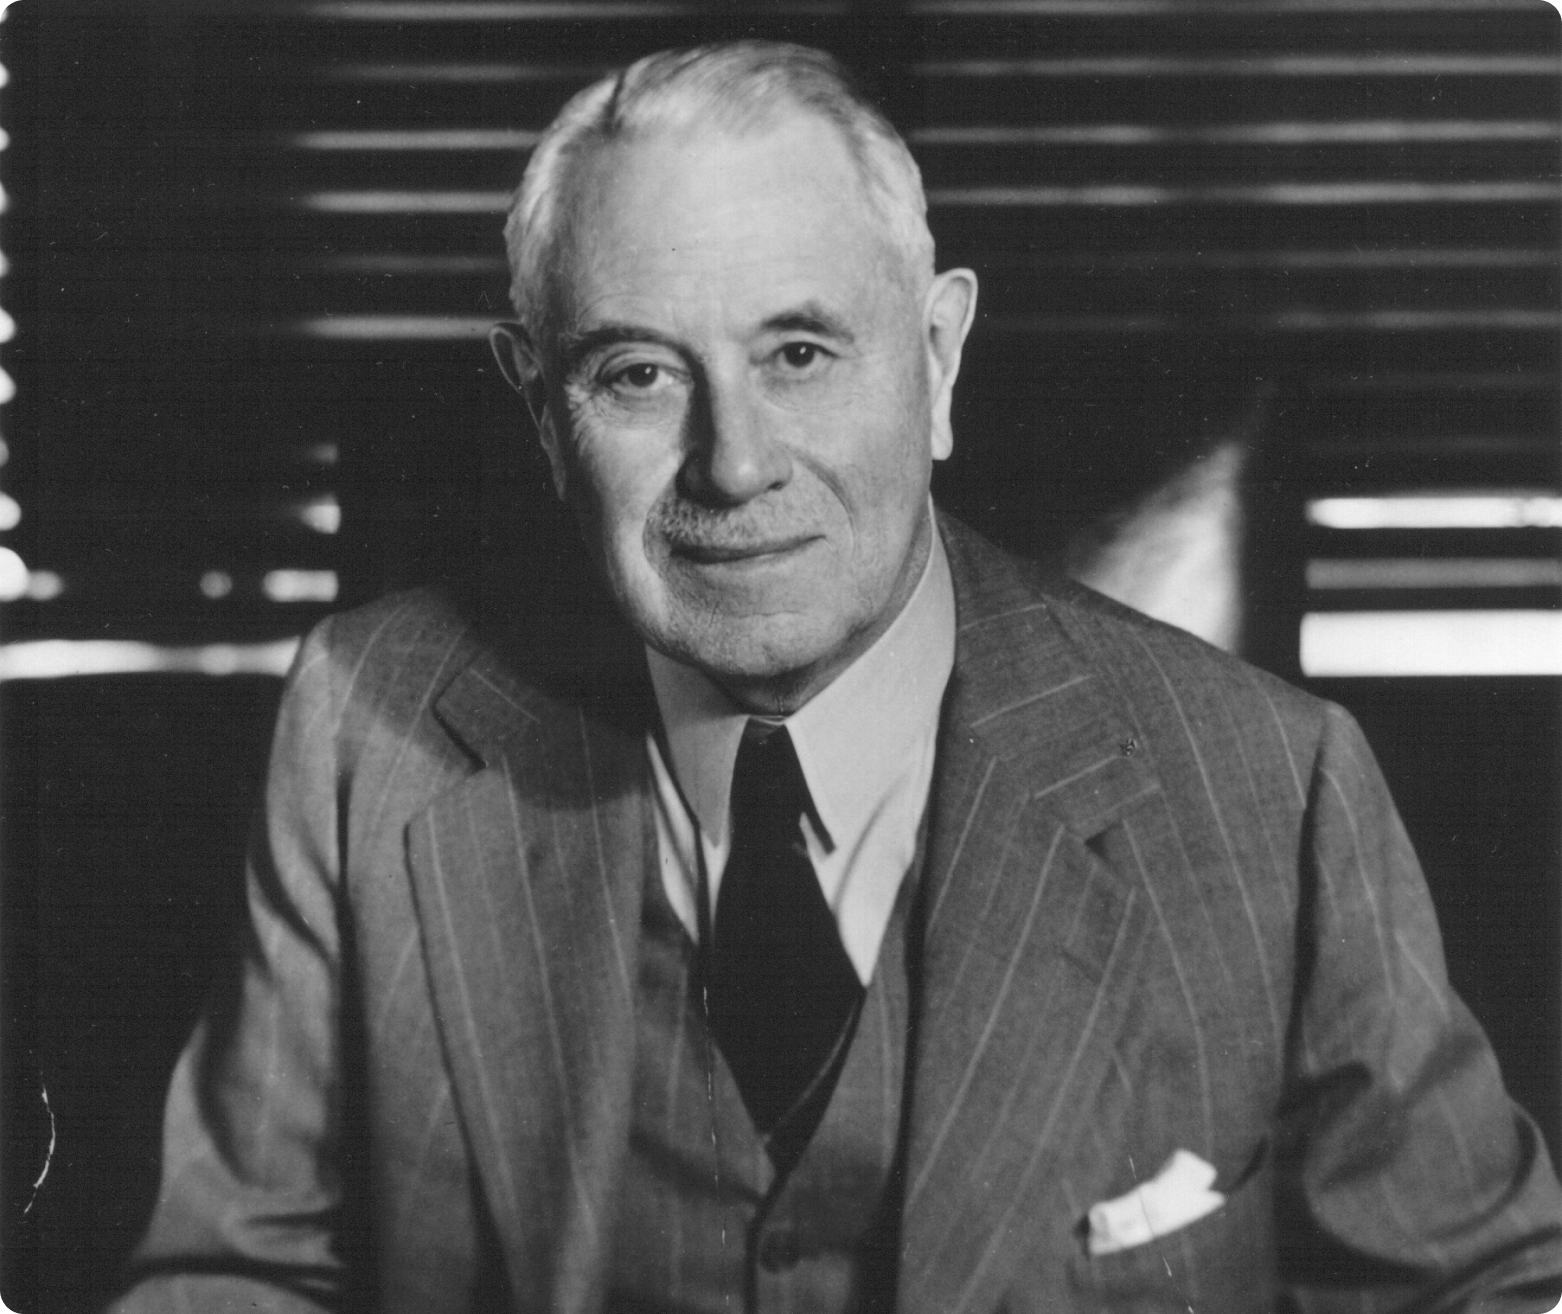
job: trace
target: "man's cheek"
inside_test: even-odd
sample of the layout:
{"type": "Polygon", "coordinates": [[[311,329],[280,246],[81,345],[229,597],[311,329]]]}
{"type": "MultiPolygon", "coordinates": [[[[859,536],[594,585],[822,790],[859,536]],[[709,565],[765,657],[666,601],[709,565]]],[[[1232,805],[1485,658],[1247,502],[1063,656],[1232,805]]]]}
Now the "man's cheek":
{"type": "Polygon", "coordinates": [[[642,519],[655,497],[654,446],[636,442],[619,433],[583,427],[578,429],[571,450],[572,473],[579,493],[587,499],[599,521],[609,523],[640,515],[642,519]]]}

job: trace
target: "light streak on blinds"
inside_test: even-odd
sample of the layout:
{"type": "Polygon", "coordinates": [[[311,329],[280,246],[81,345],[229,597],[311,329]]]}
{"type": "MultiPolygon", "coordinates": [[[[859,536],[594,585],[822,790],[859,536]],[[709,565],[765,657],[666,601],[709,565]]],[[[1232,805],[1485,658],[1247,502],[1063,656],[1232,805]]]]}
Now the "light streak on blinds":
{"type": "MultiPolygon", "coordinates": [[[[0,548],[0,601],[13,601],[28,597],[42,601],[57,595],[64,588],[61,580],[50,572],[30,572],[22,557],[11,548],[0,548]],[[55,586],[51,592],[51,579],[55,586]]],[[[0,533],[16,528],[24,516],[19,502],[7,493],[0,493],[0,533]]],[[[4,309],[0,309],[0,342],[9,342],[15,337],[15,321],[4,309]]],[[[16,394],[15,383],[9,374],[0,369],[0,403],[9,403],[16,394]]],[[[9,449],[4,440],[0,438],[0,466],[9,460],[9,449]]],[[[0,65],[0,88],[9,81],[9,73],[0,65]]],[[[9,271],[9,263],[0,254],[0,275],[9,271]]],[[[0,213],[8,207],[5,195],[0,190],[0,213]]],[[[9,146],[9,137],[0,132],[0,147],[9,146]]],[[[4,10],[0,8],[0,19],[4,18],[4,10]]]]}
{"type": "Polygon", "coordinates": [[[1560,62],[1554,57],[1510,54],[1449,55],[1408,52],[1398,53],[1208,57],[1186,56],[1093,56],[998,59],[984,58],[912,61],[908,69],[914,76],[959,78],[1004,77],[1243,77],[1474,76],[1495,77],[1532,76],[1557,77],[1560,62]]]}
{"type": "Polygon", "coordinates": [[[326,496],[302,504],[296,508],[296,514],[299,520],[309,528],[321,534],[334,534],[339,531],[342,517],[341,508],[334,497],[326,496]]]}
{"type": "Polygon", "coordinates": [[[1179,326],[1175,317],[1165,315],[1055,314],[1026,314],[1004,315],[993,314],[983,318],[982,327],[989,332],[1138,333],[1172,332],[1179,326]]]}
{"type": "Polygon", "coordinates": [[[1314,559],[1306,565],[1306,586],[1315,590],[1502,588],[1548,587],[1562,585],[1562,560],[1539,558],[1380,558],[1372,559],[1314,559]]]}
{"type": "Polygon", "coordinates": [[[534,147],[541,134],[535,131],[495,129],[429,129],[425,130],[327,130],[299,133],[289,143],[297,149],[317,151],[515,151],[534,147]]]}
{"type": "Polygon", "coordinates": [[[1319,206],[1385,204],[1562,202],[1562,186],[1555,182],[1504,181],[1463,183],[1392,181],[1365,182],[1286,182],[1198,187],[1171,187],[1141,184],[1098,184],[1078,186],[988,186],[933,188],[926,193],[929,205],[949,207],[1044,207],[1077,206],[1122,207],[1203,204],[1211,205],[1244,204],[1287,206],[1319,206]]]}
{"type": "Polygon", "coordinates": [[[318,603],[335,601],[338,590],[338,579],[334,570],[280,569],[267,572],[262,580],[262,592],[271,601],[284,604],[299,603],[318,603]]]}
{"type": "Polygon", "coordinates": [[[318,70],[319,77],[334,81],[390,82],[403,85],[435,82],[458,83],[526,83],[579,80],[583,82],[605,74],[611,65],[556,65],[513,63],[381,63],[332,66],[318,70]]]}
{"type": "Polygon", "coordinates": [[[331,340],[356,340],[373,341],[454,340],[483,338],[499,317],[412,315],[339,315],[308,318],[297,323],[295,330],[303,336],[331,340]]]}
{"type": "MultiPolygon", "coordinates": [[[[650,0],[576,0],[572,3],[549,3],[544,0],[321,0],[308,6],[306,12],[316,18],[384,22],[581,21],[705,16],[710,12],[707,5],[650,0]]],[[[840,12],[845,5],[838,4],[788,4],[783,7],[786,13],[826,14],[840,12]]]]}
{"type": "MultiPolygon", "coordinates": [[[[1402,52],[1398,53],[1222,56],[1081,56],[1001,59],[981,58],[912,61],[907,70],[914,76],[959,78],[1024,77],[1048,78],[1149,77],[1324,77],[1403,76],[1556,77],[1560,63],[1552,57],[1503,53],[1460,55],[1402,52]]],[[[346,64],[321,68],[316,75],[328,80],[391,83],[531,83],[553,81],[589,81],[610,72],[612,64],[538,64],[515,62],[450,62],[395,62],[346,64]]]]}
{"type": "Polygon", "coordinates": [[[506,271],[506,262],[502,256],[426,253],[381,252],[336,255],[320,258],[319,267],[327,271],[341,273],[398,274],[437,276],[489,275],[506,271]]]}
{"type": "Polygon", "coordinates": [[[364,214],[391,213],[489,214],[506,212],[512,195],[502,191],[416,191],[364,190],[309,193],[300,197],[298,203],[303,209],[325,213],[364,214]]]}
{"type": "Polygon", "coordinates": [[[1301,665],[1304,674],[1312,677],[1409,676],[1495,676],[1562,675],[1562,612],[1534,610],[1468,610],[1448,611],[1321,612],[1304,615],[1301,627],[1301,665]]]}
{"type": "MultiPolygon", "coordinates": [[[[1318,332],[1351,331],[1435,332],[1455,330],[1550,331],[1562,326],[1562,313],[1549,310],[1488,310],[1318,311],[1299,309],[1260,315],[1227,315],[1228,326],[1255,332],[1318,332]]],[[[983,328],[993,332],[1095,332],[1148,333],[1176,331],[1184,322],[1170,315],[1067,315],[1041,314],[994,314],[983,319],[983,328]]]]}
{"type": "Polygon", "coordinates": [[[1337,530],[1496,529],[1562,527],[1562,496],[1533,492],[1466,492],[1462,493],[1407,493],[1368,497],[1329,497],[1308,501],[1305,511],[1307,520],[1314,525],[1337,530]]]}
{"type": "Polygon", "coordinates": [[[9,602],[17,600],[26,595],[29,579],[29,573],[26,563],[17,552],[10,548],[0,547],[0,602],[9,602]]]}
{"type": "Polygon", "coordinates": [[[1022,267],[1094,270],[1187,268],[1233,270],[1264,269],[1299,270],[1431,268],[1552,268],[1558,259],[1555,250],[1529,248],[1404,248],[1352,249],[1195,250],[1151,249],[1114,251],[1070,251],[1029,254],[1014,263],[1022,267]]]}
{"type": "Polygon", "coordinates": [[[1268,122],[1202,125],[1096,124],[988,125],[944,125],[914,130],[910,135],[912,143],[928,145],[1072,145],[1131,146],[1194,143],[1300,145],[1313,144],[1390,144],[1408,142],[1551,140],[1562,136],[1562,125],[1548,120],[1498,121],[1433,121],[1365,120],[1332,122],[1268,122]]]}
{"type": "Polygon", "coordinates": [[[30,600],[43,602],[50,601],[60,596],[65,590],[65,582],[62,576],[56,572],[48,570],[35,570],[30,572],[25,596],[30,600]]]}
{"type": "MultiPolygon", "coordinates": [[[[1338,312],[1294,309],[1252,319],[1253,326],[1288,331],[1331,331],[1336,330],[1417,331],[1479,330],[1550,331],[1562,326],[1562,313],[1550,310],[1505,309],[1491,310],[1442,309],[1338,312]]],[[[1244,323],[1243,317],[1235,317],[1235,322],[1244,323]]]]}
{"type": "Polygon", "coordinates": [[[0,645],[0,681],[146,673],[179,673],[212,676],[253,675],[284,676],[291,665],[299,643],[297,637],[262,643],[244,644],[215,644],[179,647],[124,640],[39,640],[0,645]]]}

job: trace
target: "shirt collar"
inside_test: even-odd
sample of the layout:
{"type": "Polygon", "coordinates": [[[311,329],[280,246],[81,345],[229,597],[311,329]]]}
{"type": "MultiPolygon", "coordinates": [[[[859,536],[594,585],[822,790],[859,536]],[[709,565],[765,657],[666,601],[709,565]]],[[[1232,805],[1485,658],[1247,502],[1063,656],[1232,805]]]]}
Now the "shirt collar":
{"type": "MultiPolygon", "coordinates": [[[[832,847],[859,833],[905,767],[919,738],[935,728],[943,693],[953,666],[956,620],[953,588],[948,561],[934,522],[929,558],[912,596],[884,634],[820,693],[782,722],[789,729],[817,816],[832,847]]],[[[704,674],[647,648],[648,663],[676,780],[703,833],[714,843],[725,844],[731,779],[741,736],[750,717],[704,674]]]]}

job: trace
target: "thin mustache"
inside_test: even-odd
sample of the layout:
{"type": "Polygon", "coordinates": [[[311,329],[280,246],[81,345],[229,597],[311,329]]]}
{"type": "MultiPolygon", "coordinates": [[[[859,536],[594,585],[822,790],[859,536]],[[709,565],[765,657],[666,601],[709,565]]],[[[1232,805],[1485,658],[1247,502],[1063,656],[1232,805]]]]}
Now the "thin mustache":
{"type": "Polygon", "coordinates": [[[650,529],[676,550],[738,552],[749,550],[761,551],[791,545],[813,536],[813,529],[780,511],[748,507],[735,511],[715,511],[680,501],[660,506],[651,519],[650,529]]]}

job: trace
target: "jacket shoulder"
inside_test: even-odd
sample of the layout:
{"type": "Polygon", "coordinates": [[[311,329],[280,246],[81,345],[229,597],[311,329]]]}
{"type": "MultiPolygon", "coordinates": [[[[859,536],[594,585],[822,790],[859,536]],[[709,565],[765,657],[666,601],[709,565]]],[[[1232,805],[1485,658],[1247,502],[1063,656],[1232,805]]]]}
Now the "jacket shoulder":
{"type": "Polygon", "coordinates": [[[1293,757],[1310,757],[1331,721],[1345,714],[1335,706],[1183,630],[1124,606],[1048,567],[1011,555],[948,516],[940,520],[951,562],[976,615],[1042,605],[1091,670],[1113,690],[1114,698],[1142,726],[1176,723],[1180,731],[1196,738],[1246,724],[1269,723],[1289,746],[1293,757]]]}
{"type": "Polygon", "coordinates": [[[414,665],[449,640],[472,637],[472,628],[453,601],[437,590],[421,588],[392,593],[350,610],[335,613],[323,620],[305,642],[321,645],[337,663],[382,665],[388,661],[414,665]]]}
{"type": "Polygon", "coordinates": [[[1333,705],[1265,670],[1190,633],[1125,606],[1073,580],[1056,578],[1045,586],[1060,623],[1080,642],[1088,644],[1103,662],[1146,677],[1177,671],[1181,682],[1212,686],[1225,696],[1272,707],[1288,720],[1302,723],[1321,722],[1333,712],[1333,705]]]}
{"type": "Polygon", "coordinates": [[[377,744],[425,736],[433,704],[456,673],[471,661],[481,645],[476,632],[452,601],[434,590],[418,589],[388,595],[371,603],[326,617],[304,640],[290,679],[289,698],[313,701],[322,696],[329,702],[338,748],[345,760],[354,760],[377,744]]]}

